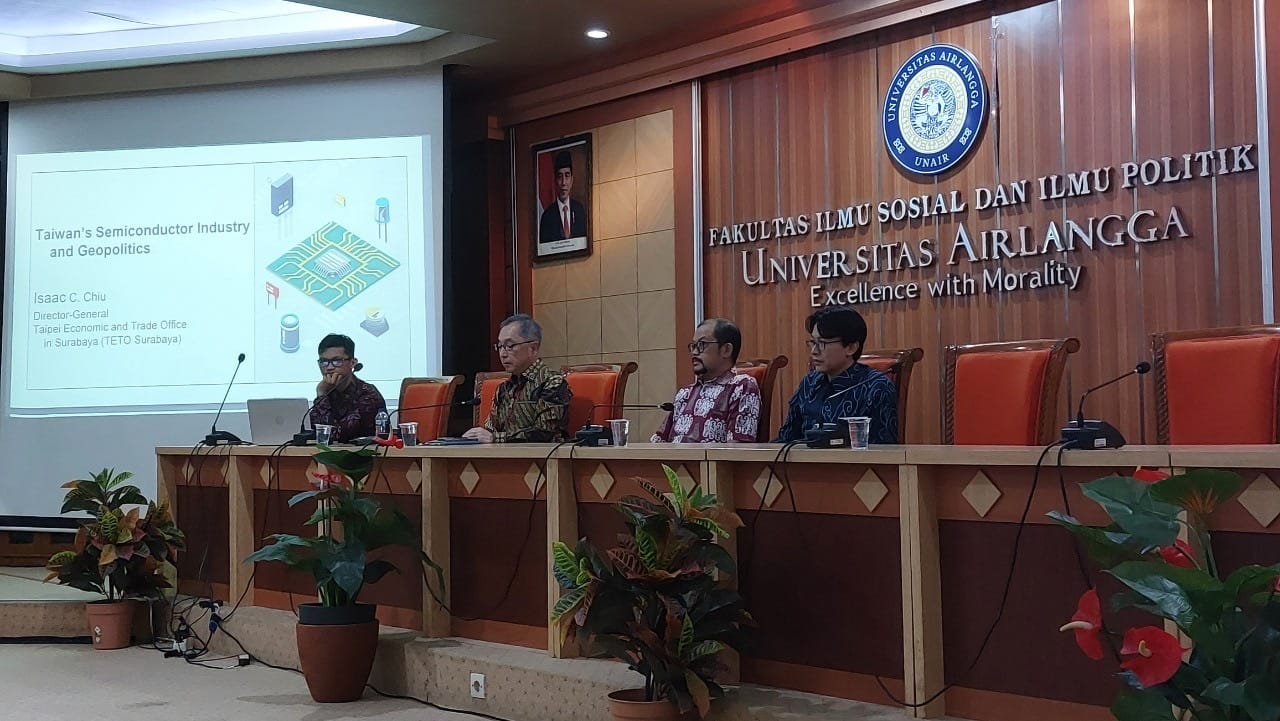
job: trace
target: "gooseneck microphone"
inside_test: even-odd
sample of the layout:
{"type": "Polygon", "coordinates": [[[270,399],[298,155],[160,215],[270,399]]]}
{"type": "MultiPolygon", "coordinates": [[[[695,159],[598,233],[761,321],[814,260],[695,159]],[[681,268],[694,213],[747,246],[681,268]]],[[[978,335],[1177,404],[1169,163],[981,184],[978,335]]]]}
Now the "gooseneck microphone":
{"type": "Polygon", "coordinates": [[[1133,375],[1143,375],[1151,371],[1151,363],[1142,360],[1131,370],[1105,382],[1085,390],[1080,397],[1075,418],[1062,430],[1061,439],[1066,448],[1084,449],[1120,448],[1126,444],[1126,440],[1119,430],[1104,420],[1086,420],[1083,411],[1085,401],[1090,394],[1133,375]]]}
{"type": "Polygon", "coordinates": [[[310,431],[306,427],[307,420],[311,412],[320,401],[326,398],[334,392],[338,388],[334,387],[316,399],[309,405],[300,418],[300,423],[299,432],[295,434],[291,443],[296,446],[305,446],[310,442],[315,440],[315,431],[313,427],[310,431]]]}
{"type": "Polygon", "coordinates": [[[601,425],[590,423],[595,411],[599,408],[663,410],[669,412],[674,411],[674,404],[669,402],[658,404],[594,404],[588,411],[587,420],[575,435],[575,445],[582,446],[601,446],[612,445],[612,434],[610,430],[601,425]]]}
{"type": "Polygon", "coordinates": [[[1100,389],[1136,374],[1141,375],[1148,373],[1151,369],[1151,363],[1144,361],[1137,363],[1132,370],[1096,386],[1090,388],[1083,392],[1080,398],[1077,410],[1076,419],[1078,426],[1083,427],[1085,421],[1083,411],[1085,401],[1090,394],[1100,389]]]}
{"type": "Polygon", "coordinates": [[[234,434],[228,431],[221,431],[217,429],[217,424],[239,370],[246,358],[245,353],[240,353],[237,358],[237,362],[230,381],[227,386],[211,427],[211,431],[204,439],[205,444],[210,446],[221,445],[244,445],[244,441],[234,434]]]}

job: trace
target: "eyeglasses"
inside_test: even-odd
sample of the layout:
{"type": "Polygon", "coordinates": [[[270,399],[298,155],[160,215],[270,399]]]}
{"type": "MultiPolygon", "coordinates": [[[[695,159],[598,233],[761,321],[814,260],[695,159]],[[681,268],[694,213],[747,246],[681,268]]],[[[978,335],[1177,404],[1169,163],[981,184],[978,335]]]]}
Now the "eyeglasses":
{"type": "Polygon", "coordinates": [[[705,351],[708,346],[713,345],[722,345],[723,343],[714,340],[710,341],[703,339],[698,340],[698,341],[688,344],[687,348],[691,354],[700,354],[705,351]]]}
{"type": "Polygon", "coordinates": [[[503,353],[510,353],[517,347],[523,345],[536,342],[535,340],[528,340],[520,342],[503,344],[501,343],[495,343],[493,347],[496,352],[503,353]]]}
{"type": "Polygon", "coordinates": [[[348,358],[320,358],[316,361],[320,367],[339,367],[352,359],[348,358]]]}
{"type": "Polygon", "coordinates": [[[844,344],[840,339],[821,339],[815,340],[811,339],[806,341],[807,346],[811,352],[821,352],[825,351],[826,347],[833,344],[844,344]]]}

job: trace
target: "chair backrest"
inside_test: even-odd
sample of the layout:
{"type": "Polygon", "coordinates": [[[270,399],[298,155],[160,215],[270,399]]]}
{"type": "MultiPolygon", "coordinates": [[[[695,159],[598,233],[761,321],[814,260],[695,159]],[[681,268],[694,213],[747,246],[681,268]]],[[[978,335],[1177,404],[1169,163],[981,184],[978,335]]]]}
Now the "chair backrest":
{"type": "Polygon", "coordinates": [[[910,383],[914,364],[923,359],[924,353],[922,348],[917,348],[868,350],[862,353],[859,362],[884,373],[894,382],[897,390],[897,404],[898,438],[899,443],[906,443],[907,407],[910,383]]]}
{"type": "Polygon", "coordinates": [[[568,432],[571,436],[588,423],[602,424],[607,419],[623,417],[623,410],[617,406],[623,405],[628,377],[637,370],[638,364],[634,361],[623,364],[598,364],[566,365],[561,368],[573,393],[568,412],[568,432]]]}
{"type": "Polygon", "coordinates": [[[458,386],[463,382],[463,376],[455,375],[444,377],[423,377],[403,379],[399,396],[397,423],[414,422],[418,423],[417,438],[419,442],[430,441],[445,435],[454,395],[458,386]],[[430,405],[441,406],[434,408],[421,408],[430,405]]]}
{"type": "Polygon", "coordinates": [[[510,373],[503,371],[482,371],[476,373],[474,383],[473,398],[477,400],[473,413],[473,425],[479,427],[488,419],[493,403],[499,385],[510,377],[510,373]]]}
{"type": "Polygon", "coordinates": [[[787,355],[778,355],[771,359],[739,360],[735,366],[737,371],[751,375],[756,381],[761,395],[761,407],[759,413],[756,437],[757,442],[768,442],[772,437],[771,417],[773,394],[778,371],[790,364],[787,355]]]}
{"type": "Polygon", "coordinates": [[[1164,444],[1280,444],[1280,324],[1156,333],[1151,338],[1156,392],[1157,442],[1164,444]]]}
{"type": "Polygon", "coordinates": [[[1062,338],[951,346],[946,349],[944,425],[944,443],[963,445],[1044,445],[1056,439],[1060,432],[1057,411],[1058,395],[1068,354],[1078,351],[1080,344],[1076,338],[1062,338]]]}

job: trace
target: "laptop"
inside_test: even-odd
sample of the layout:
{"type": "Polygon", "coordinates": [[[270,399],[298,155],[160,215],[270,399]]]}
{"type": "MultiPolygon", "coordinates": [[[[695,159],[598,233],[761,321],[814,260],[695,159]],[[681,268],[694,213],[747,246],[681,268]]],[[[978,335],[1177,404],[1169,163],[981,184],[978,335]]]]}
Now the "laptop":
{"type": "Polygon", "coordinates": [[[279,446],[292,440],[310,406],[306,399],[249,399],[247,403],[250,431],[250,442],[255,445],[268,446],[279,446]]]}

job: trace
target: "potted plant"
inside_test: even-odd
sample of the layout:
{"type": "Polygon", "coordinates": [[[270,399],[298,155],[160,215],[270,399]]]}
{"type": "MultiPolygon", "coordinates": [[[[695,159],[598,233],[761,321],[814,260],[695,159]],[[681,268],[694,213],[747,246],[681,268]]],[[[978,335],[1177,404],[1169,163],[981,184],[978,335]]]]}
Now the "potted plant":
{"type": "Polygon", "coordinates": [[[322,445],[314,457],[318,467],[311,475],[314,489],[298,493],[289,500],[290,507],[311,500],[318,505],[306,524],[321,527],[317,535],[274,534],[268,538],[272,541],[247,557],[246,562],[274,561],[311,574],[315,580],[319,602],[299,605],[296,632],[300,663],[312,698],[318,702],[345,702],[359,699],[370,674],[378,641],[376,605],[358,602],[362,589],[398,569],[386,559],[372,557],[373,552],[398,546],[413,549],[422,563],[435,571],[438,590],[443,591],[443,570],[421,550],[421,531],[398,509],[387,507],[366,491],[365,485],[377,456],[375,449],[335,450],[322,445]]]}
{"type": "Polygon", "coordinates": [[[644,687],[610,693],[609,704],[616,719],[680,719],[706,716],[712,699],[724,694],[719,682],[727,670],[721,654],[739,648],[744,627],[754,624],[739,593],[725,583],[737,571],[731,555],[715,539],[729,537],[725,527],[742,527],[740,517],[718,505],[716,497],[696,488],[686,494],[672,469],[663,465],[671,492],[663,493],[642,479],[637,479],[651,498],[628,496],[615,506],[623,516],[628,530],[618,536],[619,546],[603,553],[583,538],[574,550],[559,541],[553,545],[555,579],[565,592],[553,609],[551,622],[559,624],[566,638],[576,637],[587,652],[617,658],[644,677],[644,687]]]}
{"type": "Polygon", "coordinates": [[[136,486],[125,484],[134,474],[105,469],[87,479],[73,480],[63,485],[67,490],[61,512],[86,512],[93,517],[82,523],[75,537],[74,549],[56,553],[48,561],[46,582],[56,579],[61,584],[104,595],[104,600],[87,602],[86,608],[93,646],[97,649],[117,649],[129,646],[134,614],[134,599],[159,599],[163,590],[171,587],[170,578],[176,576],[171,563],[175,551],[185,547],[183,534],[177,527],[166,505],[150,503],[136,486]]]}
{"type": "Polygon", "coordinates": [[[1074,632],[1078,646],[1091,659],[1115,658],[1126,686],[1110,710],[1119,721],[1172,721],[1176,718],[1198,721],[1277,721],[1280,710],[1280,566],[1243,566],[1223,578],[1216,561],[1207,522],[1217,507],[1234,496],[1242,481],[1237,474],[1215,470],[1193,470],[1152,480],[1113,476],[1082,485],[1085,495],[1100,504],[1112,521],[1104,528],[1089,527],[1057,511],[1049,515],[1080,538],[1094,560],[1125,588],[1110,601],[1110,609],[1136,608],[1165,620],[1164,626],[1149,625],[1121,630],[1104,620],[1103,605],[1095,588],[1083,593],[1073,617],[1061,630],[1074,632]]]}

